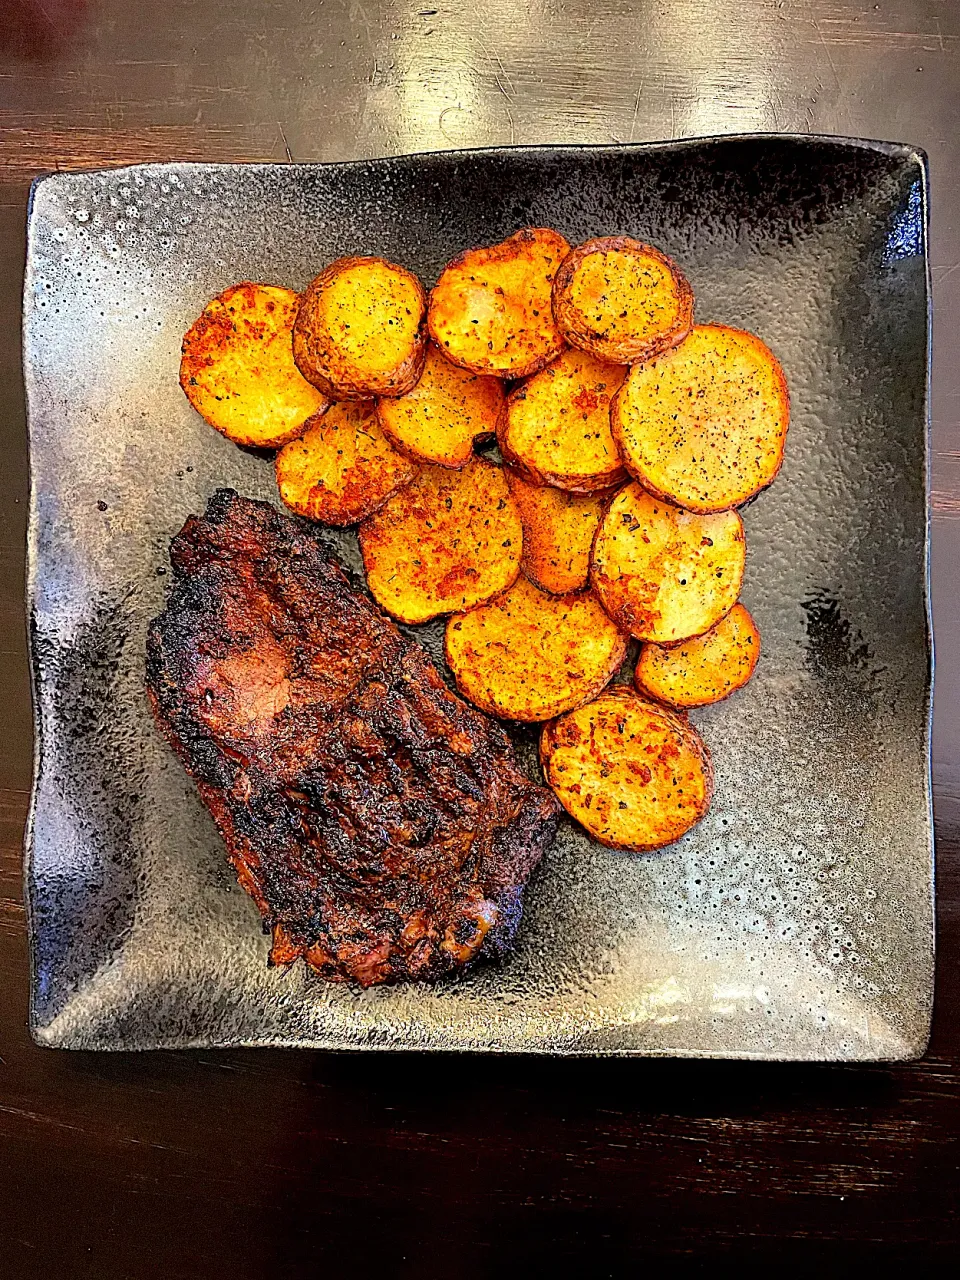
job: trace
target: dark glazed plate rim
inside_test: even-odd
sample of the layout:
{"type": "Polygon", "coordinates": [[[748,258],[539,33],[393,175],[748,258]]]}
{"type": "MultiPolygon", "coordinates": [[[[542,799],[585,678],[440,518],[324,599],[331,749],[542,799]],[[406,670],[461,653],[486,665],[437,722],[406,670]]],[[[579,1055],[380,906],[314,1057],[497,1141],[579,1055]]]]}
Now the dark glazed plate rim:
{"type": "MultiPolygon", "coordinates": [[[[576,154],[619,156],[707,149],[748,142],[788,143],[815,151],[821,148],[877,152],[918,166],[922,207],[926,324],[926,366],[923,398],[925,491],[927,498],[923,536],[923,593],[926,669],[926,712],[924,735],[926,803],[932,853],[933,817],[931,759],[934,665],[934,639],[930,592],[930,402],[932,305],[929,254],[929,161],[923,148],[903,142],[838,135],[759,131],[632,143],[598,144],[573,143],[464,148],[329,162],[234,162],[174,161],[179,170],[352,170],[389,164],[399,160],[428,166],[450,164],[473,157],[551,159],[576,154]]],[[[38,797],[43,777],[44,749],[40,710],[41,661],[36,642],[35,598],[38,572],[38,504],[33,462],[33,438],[29,430],[31,414],[31,373],[27,340],[23,343],[23,367],[27,396],[30,473],[30,506],[27,539],[26,604],[34,733],[34,760],[30,803],[25,832],[24,892],[31,941],[36,930],[30,885],[38,797]]],[[[166,167],[162,162],[41,174],[32,183],[27,202],[28,225],[32,219],[37,191],[47,180],[102,173],[155,170],[166,167]]],[[[496,1052],[543,1054],[558,1056],[673,1056],[670,1050],[535,1048],[525,1051],[491,1048],[496,1052]]],[[[31,1032],[39,1044],[49,1043],[41,1038],[33,1004],[37,981],[35,946],[31,945],[31,1032]]],[[[331,1043],[330,1048],[365,1049],[379,1048],[408,1049],[407,1045],[364,1043],[345,1045],[331,1043]]],[[[25,325],[32,266],[29,245],[24,290],[24,321],[25,325]]],[[[923,1056],[925,1043],[906,1056],[874,1059],[880,1061],[904,1061],[923,1056]]],[[[745,1051],[735,1056],[766,1061],[794,1060],[745,1051]]],[[[710,1049],[681,1056],[716,1058],[720,1055],[710,1049]]],[[[427,1044],[420,1047],[445,1052],[444,1046],[427,1044]]],[[[935,884],[935,869],[931,879],[931,892],[935,884]]]]}
{"type": "Polygon", "coordinates": [[[728,134],[711,134],[625,143],[590,143],[568,142],[541,144],[523,144],[406,152],[332,161],[219,161],[188,160],[150,161],[112,166],[43,171],[34,177],[28,194],[27,217],[29,222],[34,191],[48,179],[164,167],[171,163],[183,168],[209,169],[285,169],[308,170],[331,169],[345,170],[401,161],[459,160],[472,157],[545,156],[559,154],[634,154],[702,148],[707,145],[770,141],[815,147],[832,146],[874,151],[906,160],[914,159],[924,169],[924,210],[927,206],[929,161],[926,149],[908,142],[843,135],[781,131],[750,131],[728,134]]]}

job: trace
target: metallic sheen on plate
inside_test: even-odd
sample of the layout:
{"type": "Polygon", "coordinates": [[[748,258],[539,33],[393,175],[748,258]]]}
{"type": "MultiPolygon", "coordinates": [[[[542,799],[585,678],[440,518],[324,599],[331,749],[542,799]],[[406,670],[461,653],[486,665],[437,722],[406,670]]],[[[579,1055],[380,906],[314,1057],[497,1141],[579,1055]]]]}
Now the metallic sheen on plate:
{"type": "MultiPolygon", "coordinates": [[[[921,1053],[928,1037],[933,979],[932,834],[929,781],[930,648],[927,597],[926,463],[928,311],[925,159],[907,146],[773,135],[638,146],[449,153],[338,165],[161,165],[45,178],[33,189],[23,330],[33,483],[29,549],[29,605],[37,716],[37,774],[28,842],[27,878],[33,966],[31,1030],[42,1045],[108,1049],[247,1044],[844,1060],[903,1060],[921,1053]],[[236,884],[210,817],[152,723],[143,688],[145,627],[164,602],[168,540],[218,486],[277,502],[271,465],[220,438],[190,408],[176,383],[182,334],[211,296],[242,278],[301,287],[338,254],[379,254],[406,264],[431,284],[447,259],[469,245],[492,243],[523,225],[554,226],[571,241],[618,232],[655,244],[679,261],[695,289],[697,316],[757,331],[781,359],[792,391],[792,422],[780,480],[745,509],[749,553],[743,598],[764,636],[756,678],[729,701],[693,714],[712,748],[718,789],[708,819],[660,856],[621,855],[599,847],[566,820],[528,891],[526,917],[513,958],[433,989],[356,990],[327,984],[301,968],[269,971],[256,908],[236,884]]],[[[439,659],[443,623],[412,629],[439,659]]],[[[535,734],[516,730],[521,757],[535,771],[535,734]]],[[[355,534],[338,532],[341,555],[359,568],[355,534]]]]}

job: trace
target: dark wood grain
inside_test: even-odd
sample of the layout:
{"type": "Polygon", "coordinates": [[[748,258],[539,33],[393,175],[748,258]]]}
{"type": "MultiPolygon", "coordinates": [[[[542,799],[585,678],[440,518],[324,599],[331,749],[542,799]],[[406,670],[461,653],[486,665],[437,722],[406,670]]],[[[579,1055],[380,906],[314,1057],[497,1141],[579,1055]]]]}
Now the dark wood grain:
{"type": "Polygon", "coordinates": [[[789,1274],[816,1265],[831,1274],[899,1259],[921,1270],[956,1259],[960,1144],[960,367],[953,348],[960,325],[960,8],[949,0],[872,4],[761,0],[712,7],[697,0],[442,3],[336,0],[173,0],[142,6],[123,0],[0,0],[0,561],[0,706],[0,1272],[5,1277],[304,1277],[335,1264],[357,1275],[479,1271],[621,1276],[646,1259],[697,1272],[722,1259],[770,1264],[789,1274]],[[933,402],[933,574],[938,665],[935,759],[940,959],[933,1045],[925,1061],[903,1068],[829,1068],[715,1063],[607,1062],[256,1052],[100,1056],[41,1052],[26,1037],[27,961],[20,844],[31,773],[31,725],[22,611],[26,463],[17,335],[27,186],[38,171],[170,159],[335,159],[464,145],[645,139],[748,129],[808,130],[900,139],[926,147],[931,157],[934,197],[932,259],[936,320],[933,402]]]}

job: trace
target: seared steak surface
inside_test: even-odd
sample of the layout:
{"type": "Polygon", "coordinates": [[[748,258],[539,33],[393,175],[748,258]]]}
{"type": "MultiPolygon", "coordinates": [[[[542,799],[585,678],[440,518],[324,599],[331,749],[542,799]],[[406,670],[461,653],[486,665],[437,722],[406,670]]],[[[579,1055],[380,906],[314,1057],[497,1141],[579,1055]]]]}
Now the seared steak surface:
{"type": "Polygon", "coordinates": [[[160,726],[184,762],[223,835],[240,883],[253,896],[273,937],[271,962],[286,964],[300,956],[327,978],[372,983],[437,979],[483,955],[496,955],[508,948],[520,921],[523,886],[553,835],[558,807],[553,795],[521,774],[503,729],[450,693],[428,656],[356,589],[316,528],[223,489],[211,499],[204,517],[190,517],[171,545],[173,588],[166,608],[150,627],[147,648],[147,688],[160,726]]]}

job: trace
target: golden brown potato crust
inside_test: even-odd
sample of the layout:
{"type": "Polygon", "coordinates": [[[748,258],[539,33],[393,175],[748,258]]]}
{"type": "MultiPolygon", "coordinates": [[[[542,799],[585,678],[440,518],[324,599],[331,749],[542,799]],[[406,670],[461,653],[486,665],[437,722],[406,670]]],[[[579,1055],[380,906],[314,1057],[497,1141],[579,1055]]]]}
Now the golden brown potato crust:
{"type": "Polygon", "coordinates": [[[523,526],[523,549],[522,568],[525,575],[542,590],[562,595],[584,589],[588,586],[590,555],[595,535],[603,514],[615,491],[608,490],[586,495],[576,494],[550,486],[535,485],[508,466],[506,476],[511,492],[518,505],[523,526]]]}
{"type": "MultiPolygon", "coordinates": [[[[356,523],[367,588],[382,610],[408,625],[446,616],[444,650],[449,676],[477,709],[505,720],[543,724],[539,752],[546,780],[563,807],[602,845],[644,852],[674,842],[706,814],[714,789],[710,755],[685,712],[725,699],[751,679],[760,655],[759,629],[739,600],[747,554],[740,507],[773,481],[782,465],[790,405],[783,369],[759,336],[721,324],[693,325],[694,294],[682,270],[663,251],[627,236],[602,236],[572,247],[557,230],[528,226],[495,245],[468,249],[447,263],[429,297],[415,274],[383,258],[350,256],[331,263],[301,295],[269,285],[239,284],[212,301],[184,338],[181,383],[192,404],[220,431],[242,444],[276,446],[275,470],[281,500],[298,515],[337,527],[356,523]],[[641,642],[630,688],[616,682],[632,636],[641,642]],[[480,455],[496,440],[497,464],[480,455]]],[[[332,978],[339,963],[277,924],[272,955],[281,964],[301,955],[332,978]]],[[[244,701],[243,714],[274,706],[273,683],[244,701]]],[[[478,918],[474,950],[497,925],[493,913],[478,918]]]]}
{"type": "Polygon", "coordinates": [[[428,315],[430,335],[451,361],[475,372],[511,378],[525,377],[544,367],[560,353],[565,344],[553,318],[551,294],[555,273],[571,246],[557,231],[543,228],[526,228],[492,247],[470,249],[451,261],[444,269],[431,294],[428,315]]]}
{"type": "Polygon", "coordinates": [[[775,356],[756,335],[721,325],[697,326],[679,346],[644,365],[634,366],[620,390],[610,415],[614,434],[629,471],[650,491],[691,511],[712,512],[739,505],[771,483],[782,465],[789,414],[789,398],[784,374],[775,356]]]}
{"type": "Polygon", "coordinates": [[[183,338],[179,383],[191,404],[209,424],[239,445],[276,449],[297,435],[310,417],[326,408],[327,399],[301,375],[294,362],[291,346],[291,335],[300,297],[290,289],[244,281],[228,288],[210,302],[183,338]]]}
{"type": "Polygon", "coordinates": [[[721,701],[745,685],[752,676],[760,655],[760,635],[753,618],[745,607],[738,603],[713,627],[703,635],[671,647],[649,644],[642,646],[635,672],[635,685],[640,694],[679,709],[698,707],[721,701]]]}
{"type": "Polygon", "coordinates": [[[540,755],[546,779],[564,808],[600,843],[612,847],[646,852],[675,842],[705,816],[713,793],[713,771],[707,747],[685,717],[643,699],[625,686],[615,686],[584,706],[546,725],[541,736],[540,755]]]}
{"type": "Polygon", "coordinates": [[[689,332],[693,321],[693,295],[690,285],[676,263],[658,249],[625,236],[594,238],[574,248],[561,265],[554,282],[552,300],[555,319],[567,342],[612,363],[630,364],[646,361],[675,345],[689,332]]]}
{"type": "Polygon", "coordinates": [[[628,479],[610,425],[611,402],[628,372],[625,366],[612,365],[578,349],[568,349],[547,367],[522,383],[508,396],[496,432],[503,457],[534,483],[548,484],[577,493],[592,493],[609,488],[628,479]]]}
{"type": "Polygon", "coordinates": [[[499,379],[474,373],[450,362],[432,341],[428,348],[422,375],[414,388],[402,396],[378,400],[378,416],[383,430],[396,446],[416,461],[459,469],[471,460],[475,440],[494,434],[504,399],[503,385],[499,379]]]}
{"type": "Polygon", "coordinates": [[[742,521],[735,510],[709,515],[690,513],[649,494],[635,482],[620,490],[604,515],[596,536],[591,560],[591,582],[605,608],[617,624],[637,638],[663,644],[674,644],[705,632],[731,609],[740,594],[745,558],[745,535],[742,521]]]}
{"type": "Polygon", "coordinates": [[[448,619],[444,654],[461,693],[482,710],[499,717],[539,723],[583,704],[605,687],[624,659],[628,638],[617,629],[591,592],[550,596],[521,576],[513,587],[486,604],[448,619]]]}
{"type": "Polygon", "coordinates": [[[379,258],[344,257],[332,263],[304,290],[293,331],[293,351],[297,366],[309,381],[334,400],[368,399],[377,396],[399,396],[412,389],[419,378],[426,355],[426,293],[419,279],[406,268],[379,258]]]}
{"type": "Polygon", "coordinates": [[[286,505],[299,514],[330,525],[343,526],[358,522],[379,508],[389,496],[411,480],[416,466],[395,448],[380,430],[373,401],[333,404],[327,413],[312,420],[303,435],[286,445],[277,455],[275,467],[280,496],[286,505]]]}
{"type": "Polygon", "coordinates": [[[407,623],[420,623],[445,613],[463,611],[489,599],[513,584],[519,573],[523,529],[516,505],[509,492],[502,468],[478,457],[460,471],[423,465],[412,482],[389,499],[383,507],[360,526],[359,538],[369,589],[381,605],[396,618],[407,623]]]}

